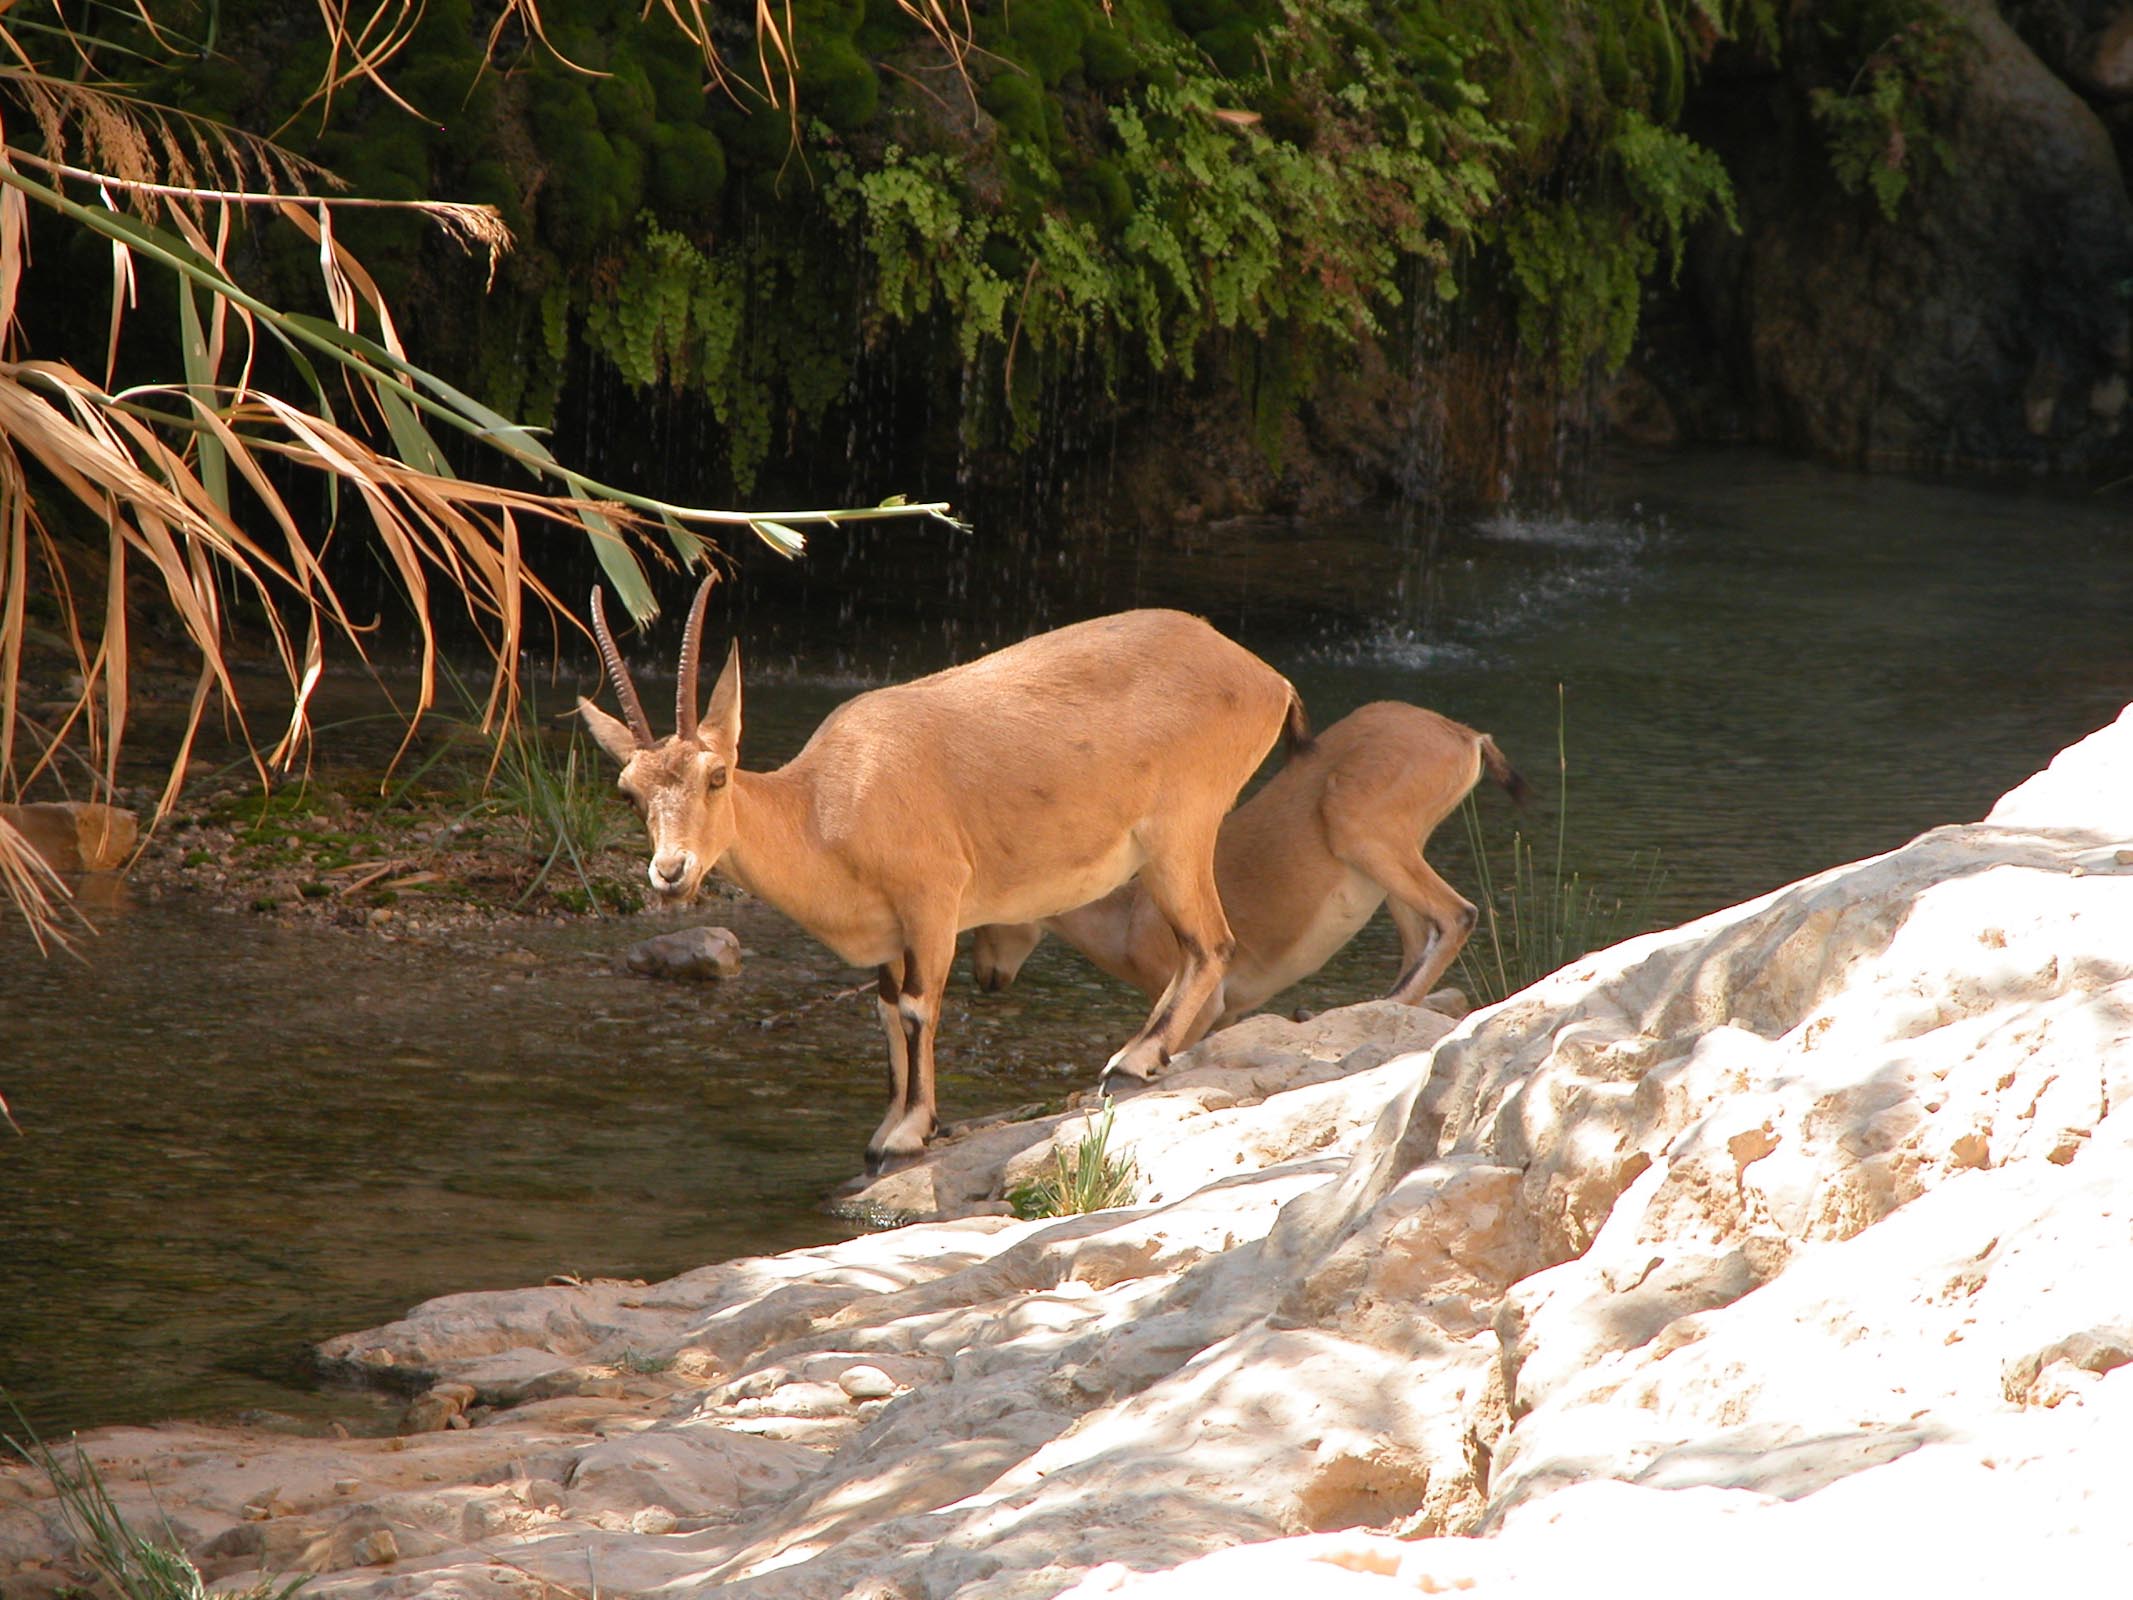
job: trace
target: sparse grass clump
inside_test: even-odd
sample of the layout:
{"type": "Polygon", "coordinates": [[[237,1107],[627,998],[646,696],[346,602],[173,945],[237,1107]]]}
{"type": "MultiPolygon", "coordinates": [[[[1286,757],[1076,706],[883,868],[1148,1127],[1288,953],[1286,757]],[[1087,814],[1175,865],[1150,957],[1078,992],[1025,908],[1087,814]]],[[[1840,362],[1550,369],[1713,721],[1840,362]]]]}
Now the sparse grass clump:
{"type": "Polygon", "coordinates": [[[519,904],[537,894],[559,863],[567,857],[589,908],[612,897],[592,878],[586,862],[617,840],[622,812],[615,803],[613,783],[576,729],[560,744],[522,722],[512,725],[499,744],[486,807],[515,817],[524,829],[528,851],[541,861],[519,904]]]}
{"type": "Polygon", "coordinates": [[[290,1600],[309,1578],[264,1579],[244,1589],[211,1589],[200,1571],[177,1547],[178,1541],[166,1524],[164,1543],[138,1532],[122,1515],[92,1461],[75,1445],[71,1465],[32,1434],[26,1442],[4,1435],[6,1448],[45,1474],[53,1486],[64,1521],[76,1541],[78,1557],[102,1580],[97,1590],[125,1600],[290,1600]]]}
{"type": "Polygon", "coordinates": [[[1476,867],[1480,920],[1457,962],[1462,984],[1476,1005],[1493,1004],[1521,990],[1586,953],[1648,930],[1663,877],[1656,853],[1636,856],[1632,870],[1640,874],[1626,892],[1610,895],[1565,867],[1568,780],[1564,719],[1559,688],[1557,814],[1553,858],[1544,869],[1530,840],[1518,832],[1511,837],[1509,881],[1498,883],[1471,793],[1462,804],[1461,814],[1476,867]]]}
{"type": "Polygon", "coordinates": [[[1070,1147],[1055,1143],[1051,1170],[1008,1191],[1007,1198],[1016,1215],[1026,1220],[1080,1214],[1131,1204],[1137,1196],[1139,1173],[1132,1157],[1109,1149],[1115,1114],[1114,1104],[1107,1096],[1101,1103],[1100,1115],[1089,1118],[1087,1136],[1070,1147]]]}

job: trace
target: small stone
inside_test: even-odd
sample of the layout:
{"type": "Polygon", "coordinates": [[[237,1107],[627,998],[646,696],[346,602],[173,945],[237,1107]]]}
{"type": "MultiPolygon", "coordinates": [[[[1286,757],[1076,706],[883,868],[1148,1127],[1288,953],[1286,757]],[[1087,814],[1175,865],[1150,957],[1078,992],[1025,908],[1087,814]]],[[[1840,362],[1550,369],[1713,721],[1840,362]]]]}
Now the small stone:
{"type": "Polygon", "coordinates": [[[837,1381],[844,1393],[856,1401],[861,1401],[890,1398],[898,1392],[898,1386],[887,1374],[874,1366],[861,1364],[846,1368],[838,1377],[837,1381]]]}
{"type": "Polygon", "coordinates": [[[345,1496],[355,1494],[361,1486],[360,1480],[352,1477],[333,1479],[332,1488],[336,1494],[345,1496]]]}
{"type": "Polygon", "coordinates": [[[660,934],[631,946],[624,957],[630,970],[652,976],[703,981],[728,978],[738,974],[741,964],[740,943],[732,931],[712,925],[660,934]]]}
{"type": "Polygon", "coordinates": [[[135,812],[96,802],[66,801],[0,805],[0,817],[4,817],[54,870],[62,872],[107,871],[118,868],[132,852],[139,832],[135,812]]]}
{"type": "Polygon", "coordinates": [[[456,1427],[464,1428],[469,1425],[463,1413],[475,1392],[464,1384],[439,1384],[410,1402],[402,1417],[399,1430],[403,1435],[441,1431],[456,1427]]]}
{"type": "Polygon", "coordinates": [[[356,1565],[373,1566],[389,1565],[399,1558],[396,1539],[390,1530],[381,1528],[366,1534],[354,1544],[353,1553],[356,1565]]]}
{"type": "Polygon", "coordinates": [[[563,1495],[560,1486],[549,1478],[534,1478],[526,1480],[516,1488],[516,1492],[524,1504],[533,1508],[549,1510],[560,1510],[563,1504],[563,1495]]]}
{"type": "Polygon", "coordinates": [[[730,1397],[737,1400],[765,1398],[791,1379],[791,1375],[785,1368],[773,1366],[749,1373],[733,1381],[729,1388],[730,1397]]]}
{"type": "Polygon", "coordinates": [[[664,1506],[654,1505],[644,1508],[636,1513],[631,1524],[634,1531],[641,1534],[660,1535],[674,1532],[678,1520],[673,1512],[664,1506]]]}

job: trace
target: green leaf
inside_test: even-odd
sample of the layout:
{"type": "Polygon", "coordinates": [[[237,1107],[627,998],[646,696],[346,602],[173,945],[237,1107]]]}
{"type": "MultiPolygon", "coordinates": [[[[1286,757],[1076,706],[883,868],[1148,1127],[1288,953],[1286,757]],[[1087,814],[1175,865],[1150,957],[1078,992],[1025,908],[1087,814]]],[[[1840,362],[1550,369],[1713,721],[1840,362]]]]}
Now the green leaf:
{"type": "MultiPolygon", "coordinates": [[[[213,410],[217,404],[215,389],[217,375],[212,364],[191,281],[181,276],[178,280],[182,350],[188,385],[193,390],[195,403],[213,410]]],[[[227,515],[230,510],[226,451],[218,438],[203,428],[196,434],[199,481],[217,506],[227,515]]]]}
{"type": "Polygon", "coordinates": [[[759,538],[783,555],[795,558],[804,553],[806,545],[805,535],[787,525],[766,519],[753,519],[749,525],[759,538]]]}
{"type": "Polygon", "coordinates": [[[378,386],[374,390],[398,454],[408,465],[438,477],[451,478],[456,475],[421,422],[415,410],[400,394],[385,386],[378,386]]]}
{"type": "Polygon", "coordinates": [[[685,568],[697,566],[705,560],[706,542],[696,533],[677,520],[670,512],[661,511],[660,517],[669,539],[685,568]]]}
{"type": "Polygon", "coordinates": [[[587,510],[580,513],[580,520],[592,535],[592,547],[604,570],[615,586],[619,598],[636,621],[647,622],[658,613],[658,605],[641,566],[610,520],[599,512],[587,510]]]}

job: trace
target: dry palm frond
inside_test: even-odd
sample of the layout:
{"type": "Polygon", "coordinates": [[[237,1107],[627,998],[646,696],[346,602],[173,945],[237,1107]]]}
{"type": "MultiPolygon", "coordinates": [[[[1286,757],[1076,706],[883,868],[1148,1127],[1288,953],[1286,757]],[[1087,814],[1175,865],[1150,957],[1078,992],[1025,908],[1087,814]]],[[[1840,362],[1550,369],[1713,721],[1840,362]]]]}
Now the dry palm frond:
{"type": "MultiPolygon", "coordinates": [[[[683,565],[715,558],[698,529],[743,526],[787,555],[803,548],[797,525],[880,517],[947,516],[944,504],[753,513],[680,506],[613,487],[563,465],[539,437],[411,361],[378,285],[339,241],[333,213],[341,206],[390,204],[422,213],[494,267],[511,240],[493,209],[440,202],[374,202],[325,194],[337,181],[269,142],[142,101],[105,81],[75,82],[46,74],[11,32],[0,0],[0,104],[27,107],[41,151],[18,148],[0,121],[0,794],[17,795],[64,752],[91,763],[105,792],[115,789],[129,702],[131,612],[145,594],[183,630],[199,668],[151,828],[175,802],[208,708],[219,700],[251,748],[263,784],[302,758],[309,738],[308,708],[331,639],[363,656],[363,634],[330,583],[321,554],[351,507],[410,603],[421,639],[421,673],[408,731],[433,700],[438,662],[432,606],[456,595],[496,660],[483,726],[508,729],[519,708],[515,674],[529,603],[575,623],[523,559],[525,521],[573,525],[588,538],[619,599],[641,620],[657,609],[641,560],[655,522],[683,565]],[[31,269],[28,220],[34,209],[103,239],[112,253],[114,289],[102,384],[68,361],[29,358],[15,313],[31,269]],[[315,247],[331,320],[284,311],[244,289],[229,265],[237,213],[293,224],[315,247]],[[173,277],[184,380],[116,388],[112,378],[138,278],[156,272],[173,277]],[[251,739],[233,668],[232,607],[256,614],[291,697],[287,723],[267,749],[251,739]],[[26,769],[16,761],[26,649],[32,642],[72,670],[68,698],[26,769]],[[442,424],[529,470],[539,489],[506,489],[456,476],[431,430],[442,424]],[[310,391],[302,400],[264,390],[255,378],[263,348],[276,348],[310,391]],[[309,475],[333,486],[325,526],[313,526],[287,499],[291,482],[309,475]],[[62,503],[105,534],[89,548],[51,525],[62,503]],[[24,603],[32,592],[48,598],[39,632],[24,603]]],[[[346,0],[319,0],[333,49],[314,104],[360,78],[390,95],[380,76],[420,15],[420,0],[382,0],[360,17],[346,0]]],[[[0,893],[23,913],[41,944],[57,936],[67,890],[16,831],[0,826],[0,893]]],[[[793,107],[791,27],[757,0],[766,85],[775,53],[784,73],[771,101],[793,107]]],[[[661,0],[717,72],[703,0],[661,0]]],[[[540,34],[536,0],[507,0],[507,10],[540,34]]],[[[153,39],[164,40],[143,0],[130,0],[153,39]]]]}
{"type": "Polygon", "coordinates": [[[71,150],[96,177],[130,188],[164,185],[176,195],[193,188],[263,189],[270,193],[346,187],[332,172],[268,139],[183,110],[151,102],[110,85],[83,83],[47,76],[21,57],[14,40],[0,21],[0,88],[22,103],[35,123],[47,159],[60,160],[71,150]]]}

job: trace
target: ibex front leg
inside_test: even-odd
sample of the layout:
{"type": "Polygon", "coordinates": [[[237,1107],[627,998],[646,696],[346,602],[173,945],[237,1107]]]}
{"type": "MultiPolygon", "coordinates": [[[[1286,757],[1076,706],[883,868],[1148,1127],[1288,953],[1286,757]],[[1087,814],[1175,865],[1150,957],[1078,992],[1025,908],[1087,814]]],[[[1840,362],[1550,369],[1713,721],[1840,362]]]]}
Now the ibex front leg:
{"type": "Polygon", "coordinates": [[[950,915],[945,936],[931,926],[915,937],[900,959],[878,968],[877,1002],[889,1046],[891,1095],[885,1118],[867,1145],[868,1172],[877,1175],[906,1164],[920,1155],[936,1124],[934,1049],[942,1003],[954,951],[953,919],[950,915]]]}

